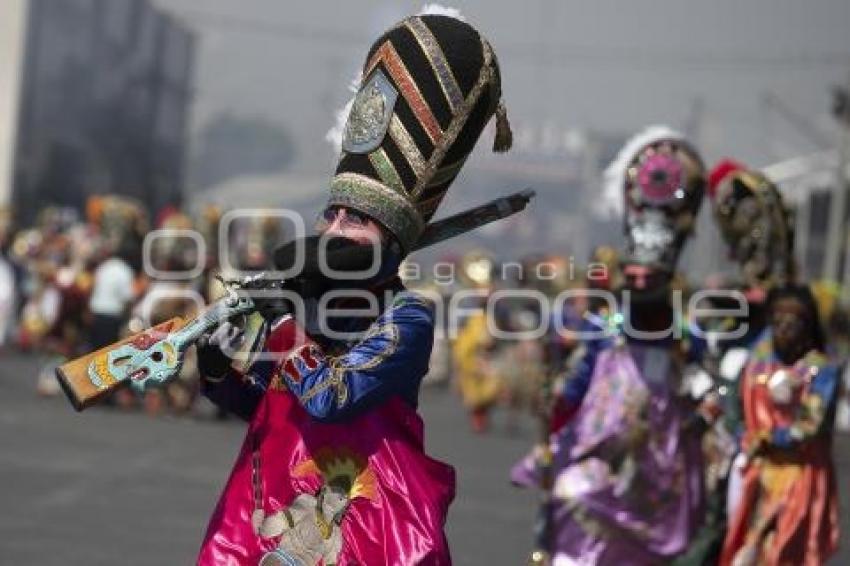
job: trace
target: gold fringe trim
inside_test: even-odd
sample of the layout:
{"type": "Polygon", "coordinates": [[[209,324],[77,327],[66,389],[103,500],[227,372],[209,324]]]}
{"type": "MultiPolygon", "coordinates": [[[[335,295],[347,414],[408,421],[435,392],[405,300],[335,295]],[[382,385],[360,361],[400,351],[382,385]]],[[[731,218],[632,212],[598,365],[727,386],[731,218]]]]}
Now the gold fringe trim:
{"type": "Polygon", "coordinates": [[[468,95],[458,113],[453,118],[449,126],[443,134],[443,138],[437,143],[433,152],[429,159],[425,169],[411,192],[415,199],[430,183],[434,173],[438,168],[443,159],[465,124],[474,106],[482,94],[484,88],[492,85],[495,72],[492,66],[493,58],[492,50],[487,42],[482,40],[483,55],[484,61],[477,81],[468,95]]]}
{"type": "Polygon", "coordinates": [[[506,107],[502,101],[500,101],[495,112],[496,118],[496,130],[493,147],[493,151],[501,153],[506,152],[512,147],[513,135],[507,115],[506,107]]]}

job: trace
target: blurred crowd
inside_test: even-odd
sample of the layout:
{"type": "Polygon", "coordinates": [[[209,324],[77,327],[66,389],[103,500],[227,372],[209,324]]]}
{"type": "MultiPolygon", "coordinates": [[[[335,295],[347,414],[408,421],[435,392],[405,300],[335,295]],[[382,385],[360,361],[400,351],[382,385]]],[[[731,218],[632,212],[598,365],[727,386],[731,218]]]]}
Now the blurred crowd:
{"type": "MultiPolygon", "coordinates": [[[[504,413],[504,427],[509,433],[515,428],[520,413],[547,416],[551,408],[545,396],[557,399],[584,356],[588,340],[582,333],[589,325],[610,324],[612,300],[618,301],[615,290],[621,285],[618,252],[611,246],[603,245],[594,249],[586,264],[578,266],[568,258],[555,255],[535,255],[509,262],[498,262],[495,255],[483,250],[473,250],[462,256],[444,258],[442,265],[452,265],[457,276],[449,286],[433,282],[417,287],[430,297],[441,296],[440,304],[455,304],[454,313],[447,312],[438,318],[444,325],[435,342],[427,383],[449,385],[458,393],[469,413],[471,429],[482,434],[492,427],[493,415],[504,413]],[[465,289],[464,301],[451,302],[451,295],[465,289]]],[[[836,426],[837,430],[850,431],[850,311],[840,300],[840,286],[827,281],[815,281],[811,286],[828,341],[828,352],[834,362],[842,368],[844,386],[837,405],[836,426]]],[[[722,347],[714,336],[720,331],[729,330],[742,321],[731,315],[705,316],[687,312],[692,294],[701,290],[740,289],[740,283],[719,275],[710,276],[699,288],[689,283],[683,273],[674,276],[672,290],[681,292],[683,311],[678,332],[684,347],[707,350],[705,360],[720,358],[722,347]]],[[[702,310],[733,308],[727,299],[713,298],[692,304],[702,310]]],[[[684,387],[702,388],[701,383],[685,383],[684,387]]],[[[720,368],[708,368],[716,378],[720,368]]]]}
{"type": "MultiPolygon", "coordinates": [[[[210,205],[191,213],[173,208],[160,211],[153,219],[140,204],[119,196],[91,197],[83,216],[73,209],[45,208],[31,227],[17,228],[10,211],[0,215],[0,342],[3,351],[17,350],[38,355],[44,362],[34,385],[41,395],[60,394],[53,370],[62,362],[103,347],[173,317],[191,317],[206,304],[222,296],[223,288],[216,277],[220,274],[218,237],[222,210],[210,205]],[[172,230],[155,238],[144,239],[153,229],[172,230]],[[199,234],[206,244],[200,248],[189,232],[199,234]]],[[[401,270],[408,286],[440,304],[441,314],[426,384],[456,391],[468,412],[471,429],[481,434],[491,429],[494,414],[503,413],[504,429],[515,430],[522,414],[547,415],[546,393],[557,398],[564,379],[583,356],[583,343],[576,334],[589,318],[607,316],[610,305],[598,293],[618,287],[618,252],[611,246],[599,246],[584,265],[576,265],[573,258],[554,255],[531,255],[515,261],[500,261],[494,253],[481,249],[440,257],[431,276],[421,277],[421,270],[401,270]]],[[[272,216],[237,220],[228,231],[231,267],[258,271],[268,265],[272,251],[286,239],[286,229],[272,216]]],[[[150,413],[191,411],[198,397],[198,371],[190,349],[178,380],[163,391],[151,390],[142,399],[128,389],[121,391],[110,401],[122,408],[142,407],[150,413]]],[[[850,316],[839,300],[839,286],[817,281],[812,287],[830,340],[830,353],[844,368],[850,351],[850,316]]],[[[850,431],[850,402],[845,392],[838,406],[837,428],[850,431]]],[[[674,286],[684,293],[684,305],[691,290],[681,275],[674,286]]],[[[722,278],[711,277],[702,288],[722,288],[722,278]]],[[[700,321],[704,327],[723,327],[725,320],[700,321]]],[[[687,316],[682,334],[688,339],[687,316]]]]}
{"type": "MultiPolygon", "coordinates": [[[[18,228],[10,211],[3,212],[0,235],[0,347],[3,351],[18,350],[40,356],[44,364],[34,384],[41,395],[55,395],[61,393],[53,371],[62,362],[106,346],[173,317],[191,317],[206,304],[224,294],[215,276],[220,272],[217,240],[221,209],[209,205],[193,213],[173,208],[162,209],[153,219],[139,202],[112,195],[89,198],[84,215],[71,208],[44,208],[30,227],[18,228]],[[166,230],[155,237],[144,239],[154,230],[166,230]],[[199,246],[195,233],[199,234],[205,245],[199,246]]],[[[238,269],[259,269],[268,263],[268,252],[280,244],[283,235],[280,224],[263,217],[236,220],[228,233],[234,244],[229,266],[238,269]]],[[[143,405],[148,412],[157,413],[167,410],[182,413],[191,410],[197,397],[198,379],[193,352],[188,353],[179,380],[163,391],[151,391],[141,400],[128,390],[122,390],[110,401],[126,409],[143,405]]]]}

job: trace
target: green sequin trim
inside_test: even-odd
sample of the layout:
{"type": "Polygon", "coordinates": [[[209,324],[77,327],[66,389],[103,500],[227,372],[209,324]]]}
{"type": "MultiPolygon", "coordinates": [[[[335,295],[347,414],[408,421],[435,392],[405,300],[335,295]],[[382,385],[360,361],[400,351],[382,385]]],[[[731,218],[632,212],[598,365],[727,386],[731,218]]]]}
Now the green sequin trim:
{"type": "Polygon", "coordinates": [[[405,190],[403,183],[395,167],[386,152],[383,148],[380,148],[369,154],[369,159],[382,181],[390,188],[398,192],[404,192],[405,190]]]}
{"type": "Polygon", "coordinates": [[[395,236],[405,251],[410,251],[420,236],[424,227],[424,221],[412,202],[403,195],[374,179],[356,173],[341,173],[332,179],[328,205],[335,205],[349,207],[364,213],[380,223],[395,236]]]}

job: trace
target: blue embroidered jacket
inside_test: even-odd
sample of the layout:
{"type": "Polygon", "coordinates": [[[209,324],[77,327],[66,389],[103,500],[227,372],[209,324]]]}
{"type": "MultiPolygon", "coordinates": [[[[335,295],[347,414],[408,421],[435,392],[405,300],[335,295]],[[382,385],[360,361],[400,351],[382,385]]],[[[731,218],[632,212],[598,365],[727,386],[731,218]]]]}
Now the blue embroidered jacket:
{"type": "MultiPolygon", "coordinates": [[[[404,291],[395,295],[380,316],[371,323],[358,339],[346,344],[315,337],[324,347],[312,342],[297,349],[281,365],[267,361],[255,363],[244,377],[233,373],[218,382],[204,381],[203,393],[219,406],[249,420],[276,373],[309,414],[319,421],[345,421],[363,413],[396,395],[415,408],[418,403],[419,386],[428,369],[434,334],[434,319],[431,306],[415,294],[404,291]],[[330,355],[329,351],[340,351],[339,355],[330,355]]],[[[364,319],[353,319],[348,327],[356,327],[364,319]]]]}

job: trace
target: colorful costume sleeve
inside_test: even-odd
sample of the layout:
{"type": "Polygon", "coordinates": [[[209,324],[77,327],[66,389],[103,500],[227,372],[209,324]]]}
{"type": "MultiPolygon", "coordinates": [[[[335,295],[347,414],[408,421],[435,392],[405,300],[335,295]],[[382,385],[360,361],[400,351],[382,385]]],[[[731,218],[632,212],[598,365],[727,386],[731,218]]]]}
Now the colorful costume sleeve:
{"type": "Polygon", "coordinates": [[[337,357],[326,356],[315,343],[309,342],[295,350],[285,361],[281,375],[290,391],[298,398],[299,402],[312,417],[320,421],[333,422],[349,420],[382,403],[395,394],[416,407],[419,383],[427,372],[434,334],[434,322],[431,308],[420,300],[409,295],[402,295],[396,299],[392,306],[377,319],[358,343],[344,354],[337,357]]]}
{"type": "MultiPolygon", "coordinates": [[[[568,406],[576,407],[580,405],[589,387],[598,354],[610,343],[610,338],[591,338],[584,342],[585,353],[566,382],[563,393],[564,400],[568,406]]],[[[585,320],[579,330],[583,333],[601,333],[602,329],[591,321],[585,320]]]]}
{"type": "Polygon", "coordinates": [[[708,350],[708,343],[705,337],[692,333],[687,335],[686,363],[701,363],[708,350]]]}
{"type": "MultiPolygon", "coordinates": [[[[746,432],[742,389],[747,386],[744,378],[746,367],[745,361],[737,374],[734,387],[729,387],[727,395],[724,401],[724,423],[728,431],[732,432],[741,447],[743,444],[746,432]]],[[[770,328],[765,328],[755,333],[755,338],[751,338],[744,346],[730,347],[726,354],[737,348],[745,348],[749,351],[747,357],[751,356],[757,345],[770,338],[770,328]]]]}
{"type": "Polygon", "coordinates": [[[773,445],[782,448],[789,448],[813,438],[821,433],[828,424],[827,415],[831,413],[831,408],[835,402],[838,379],[838,370],[836,366],[828,365],[819,368],[801,399],[796,418],[790,426],[775,427],[772,431],[770,440],[773,445]]]}

